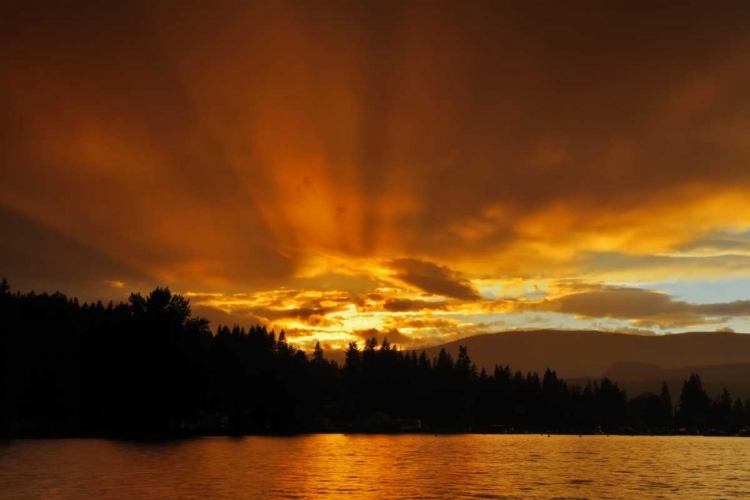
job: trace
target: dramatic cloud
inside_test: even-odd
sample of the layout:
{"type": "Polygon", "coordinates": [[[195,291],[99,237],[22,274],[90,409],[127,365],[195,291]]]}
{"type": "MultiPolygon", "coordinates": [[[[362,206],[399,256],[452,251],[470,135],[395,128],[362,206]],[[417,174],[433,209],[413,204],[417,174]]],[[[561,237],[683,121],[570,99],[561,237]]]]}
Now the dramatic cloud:
{"type": "Polygon", "coordinates": [[[750,92],[750,3],[682,2],[679,7],[659,2],[460,2],[304,1],[244,2],[44,1],[3,3],[0,7],[0,136],[0,272],[16,289],[61,290],[87,298],[124,299],[128,292],[164,285],[193,296],[193,303],[218,321],[258,321],[284,327],[304,341],[343,345],[354,330],[398,328],[404,335],[417,333],[387,322],[406,315],[457,321],[456,327],[419,330],[435,342],[471,331],[539,326],[625,328],[710,324],[742,331],[750,330],[745,302],[750,296],[738,287],[717,306],[708,292],[687,301],[654,285],[663,283],[750,281],[750,92]],[[603,287],[573,290],[571,279],[603,287]]]}

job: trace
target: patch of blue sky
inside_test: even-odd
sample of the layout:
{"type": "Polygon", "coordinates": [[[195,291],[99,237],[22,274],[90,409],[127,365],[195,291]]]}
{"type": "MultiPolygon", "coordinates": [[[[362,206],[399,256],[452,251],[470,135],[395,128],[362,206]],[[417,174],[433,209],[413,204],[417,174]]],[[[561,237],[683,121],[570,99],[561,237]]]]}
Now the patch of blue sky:
{"type": "MultiPolygon", "coordinates": [[[[740,333],[750,333],[750,318],[733,318],[727,321],[726,320],[724,327],[728,328],[735,332],[740,333]]],[[[717,330],[722,329],[722,327],[718,327],[717,330]]]]}
{"type": "Polygon", "coordinates": [[[663,291],[678,300],[694,303],[713,303],[730,302],[738,300],[750,300],[750,278],[726,278],[717,280],[705,281],[683,281],[640,284],[633,284],[634,287],[663,291]]]}

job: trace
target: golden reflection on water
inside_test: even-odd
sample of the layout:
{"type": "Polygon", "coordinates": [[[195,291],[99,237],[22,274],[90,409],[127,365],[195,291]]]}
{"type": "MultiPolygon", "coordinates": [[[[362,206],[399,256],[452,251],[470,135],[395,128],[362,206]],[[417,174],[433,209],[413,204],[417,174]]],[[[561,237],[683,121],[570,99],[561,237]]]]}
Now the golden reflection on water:
{"type": "Polygon", "coordinates": [[[389,436],[339,435],[314,435],[288,438],[253,437],[239,438],[209,438],[163,443],[138,443],[97,440],[56,440],[18,441],[0,445],[0,498],[43,498],[56,499],[103,498],[120,499],[143,498],[202,498],[389,499],[551,499],[555,498],[622,499],[660,498],[669,499],[750,498],[750,440],[740,438],[498,435],[460,435],[448,436],[414,435],[389,436]]]}

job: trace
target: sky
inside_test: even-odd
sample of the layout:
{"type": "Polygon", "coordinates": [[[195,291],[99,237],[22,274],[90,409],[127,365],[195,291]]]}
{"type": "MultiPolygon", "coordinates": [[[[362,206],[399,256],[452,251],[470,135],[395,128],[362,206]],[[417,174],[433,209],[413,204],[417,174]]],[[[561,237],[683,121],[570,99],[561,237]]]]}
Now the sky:
{"type": "Polygon", "coordinates": [[[513,329],[594,329],[648,335],[694,330],[750,332],[750,4],[746,2],[597,2],[286,1],[32,2],[10,0],[0,3],[0,269],[14,290],[58,291],[87,300],[126,300],[129,294],[164,286],[191,299],[192,311],[219,324],[267,324],[305,349],[317,342],[331,349],[375,335],[407,348],[432,345],[470,335],[513,329]]]}

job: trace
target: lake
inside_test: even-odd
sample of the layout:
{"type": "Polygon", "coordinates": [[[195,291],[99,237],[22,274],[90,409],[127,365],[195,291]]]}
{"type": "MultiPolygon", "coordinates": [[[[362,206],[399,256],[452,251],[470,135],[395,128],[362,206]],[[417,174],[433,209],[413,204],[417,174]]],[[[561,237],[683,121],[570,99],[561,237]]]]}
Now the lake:
{"type": "Polygon", "coordinates": [[[94,498],[126,499],[143,498],[275,498],[304,499],[308,498],[397,499],[677,499],[750,498],[750,439],[705,437],[485,435],[312,435],[286,438],[263,437],[209,438],[170,442],[129,442],[98,440],[42,440],[14,441],[0,445],[0,498],[69,499],[94,498]]]}

